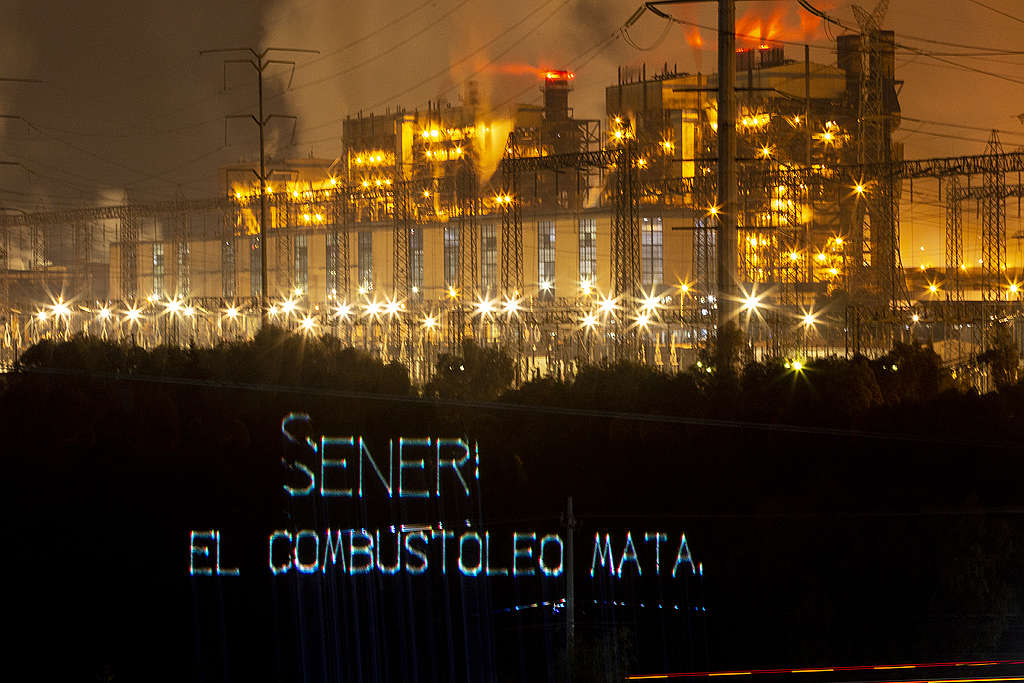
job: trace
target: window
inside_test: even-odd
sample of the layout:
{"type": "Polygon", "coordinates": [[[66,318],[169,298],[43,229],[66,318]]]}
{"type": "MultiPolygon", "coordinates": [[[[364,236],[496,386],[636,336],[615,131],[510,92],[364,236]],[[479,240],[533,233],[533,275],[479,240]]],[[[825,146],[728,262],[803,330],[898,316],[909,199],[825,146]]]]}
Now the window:
{"type": "Polygon", "coordinates": [[[221,250],[222,296],[226,298],[231,298],[235,297],[235,254],[233,242],[229,240],[222,241],[221,250]]]}
{"type": "Polygon", "coordinates": [[[579,277],[582,284],[596,285],[597,279],[596,238],[596,218],[580,218],[579,223],[579,277]]]}
{"type": "Polygon", "coordinates": [[[555,270],[555,221],[551,220],[538,221],[538,284],[541,298],[554,299],[555,270]]]}
{"type": "Polygon", "coordinates": [[[326,272],[326,294],[329,296],[338,294],[338,290],[340,286],[339,265],[339,234],[336,232],[328,232],[326,235],[326,250],[325,254],[326,272]]]}
{"type": "Polygon", "coordinates": [[[190,247],[189,242],[179,242],[177,245],[177,265],[178,293],[180,296],[187,297],[190,291],[190,271],[189,267],[190,247]]]}
{"type": "Polygon", "coordinates": [[[153,293],[159,295],[163,295],[165,270],[164,257],[164,245],[161,243],[154,243],[152,248],[153,270],[153,293]]]}
{"type": "Polygon", "coordinates": [[[259,238],[252,238],[250,242],[250,288],[251,296],[258,297],[262,295],[262,265],[261,261],[262,247],[259,238]]]}
{"type": "Polygon", "coordinates": [[[497,254],[497,233],[496,224],[492,223],[481,224],[481,290],[486,293],[497,293],[498,289],[497,254]]]}
{"type": "Polygon", "coordinates": [[[368,231],[360,231],[358,234],[357,257],[358,267],[358,277],[359,287],[369,290],[373,290],[373,279],[372,232],[368,231]]]}
{"type": "Polygon", "coordinates": [[[308,236],[305,234],[296,234],[294,242],[294,287],[304,293],[308,293],[308,236]]]}
{"type": "Polygon", "coordinates": [[[424,276],[423,253],[423,233],[421,229],[412,228],[410,231],[410,287],[415,287],[418,292],[422,292],[424,276]]]}
{"type": "Polygon", "coordinates": [[[459,281],[459,261],[460,235],[458,226],[453,225],[444,227],[443,240],[443,253],[444,283],[446,287],[457,285],[459,281]]]}
{"type": "Polygon", "coordinates": [[[663,282],[663,223],[661,217],[648,218],[644,217],[641,224],[641,286],[649,291],[663,282]]]}

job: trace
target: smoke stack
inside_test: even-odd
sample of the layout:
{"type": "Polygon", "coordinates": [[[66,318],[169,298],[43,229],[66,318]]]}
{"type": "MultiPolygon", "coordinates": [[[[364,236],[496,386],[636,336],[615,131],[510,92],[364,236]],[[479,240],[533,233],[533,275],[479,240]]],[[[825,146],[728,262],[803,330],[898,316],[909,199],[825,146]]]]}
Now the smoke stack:
{"type": "Polygon", "coordinates": [[[466,82],[465,95],[465,104],[474,108],[480,106],[480,100],[479,83],[475,80],[469,80],[466,82]]]}
{"type": "Polygon", "coordinates": [[[565,121],[569,119],[568,95],[570,89],[569,85],[575,74],[571,72],[562,70],[546,71],[545,76],[544,92],[545,118],[548,122],[559,121],[565,121]]]}

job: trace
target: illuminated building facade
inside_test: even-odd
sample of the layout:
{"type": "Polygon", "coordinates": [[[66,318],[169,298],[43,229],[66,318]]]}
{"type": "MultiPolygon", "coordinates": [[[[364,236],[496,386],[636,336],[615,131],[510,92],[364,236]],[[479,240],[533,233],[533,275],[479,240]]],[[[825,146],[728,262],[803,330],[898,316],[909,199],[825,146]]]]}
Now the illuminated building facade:
{"type": "MultiPolygon", "coordinates": [[[[267,245],[259,243],[259,188],[250,162],[222,168],[220,197],[209,201],[112,210],[102,218],[119,220],[109,252],[109,299],[125,301],[191,299],[214,311],[236,306],[239,319],[259,320],[261,249],[267,249],[267,284],[272,316],[285,302],[332,329],[342,322],[331,311],[385,310],[388,301],[407,328],[417,322],[437,332],[438,348],[452,347],[467,336],[501,344],[509,342],[511,314],[522,314],[514,346],[555,360],[611,357],[628,336],[628,356],[678,368],[708,336],[714,321],[716,270],[716,76],[620,70],[618,82],[606,89],[607,123],[576,118],[569,104],[574,74],[562,70],[543,73],[543,105],[516,105],[506,112],[489,109],[470,82],[459,104],[430,102],[425,110],[399,110],[344,119],[339,159],[271,160],[266,202],[267,245]]],[[[880,75],[885,124],[868,130],[875,145],[862,141],[865,88],[860,37],[841,37],[836,66],[787,59],[782,48],[767,46],[739,53],[740,249],[738,271],[742,287],[776,312],[758,334],[778,351],[789,343],[782,332],[796,312],[848,294],[879,298],[880,264],[895,274],[896,265],[878,247],[893,244],[893,210],[866,199],[880,186],[876,178],[841,178],[837,167],[901,157],[890,136],[899,119],[889,52],[870,72],[880,75]]],[[[356,338],[394,358],[410,358],[409,338],[386,339],[363,322],[356,338]]],[[[234,336],[250,334],[258,325],[248,323],[233,329],[234,336]]],[[[95,286],[83,298],[98,299],[95,286]]]]}

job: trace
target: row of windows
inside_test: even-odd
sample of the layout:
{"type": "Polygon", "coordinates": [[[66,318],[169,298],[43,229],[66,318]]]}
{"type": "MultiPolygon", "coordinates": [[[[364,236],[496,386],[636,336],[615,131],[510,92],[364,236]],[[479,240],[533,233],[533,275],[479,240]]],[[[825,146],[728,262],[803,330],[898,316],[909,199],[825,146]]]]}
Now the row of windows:
{"type": "MultiPolygon", "coordinates": [[[[641,223],[641,285],[650,288],[663,282],[663,222],[661,217],[644,218],[641,223]]],[[[555,221],[542,220],[537,222],[537,281],[542,297],[553,298],[555,294],[555,221]]],[[[597,257],[596,218],[579,219],[578,261],[580,282],[590,284],[597,283],[597,257]]],[[[481,288],[485,291],[496,292],[498,284],[497,225],[490,223],[481,226],[480,265],[481,288]]],[[[443,258],[444,280],[446,286],[457,284],[459,277],[460,232],[458,226],[445,226],[443,233],[443,258]]],[[[373,232],[360,230],[357,235],[357,267],[358,285],[369,290],[373,288],[373,232]]],[[[424,278],[423,230],[411,229],[410,234],[410,284],[422,290],[424,278]]],[[[327,292],[334,293],[340,289],[341,277],[338,258],[339,242],[338,233],[328,233],[326,244],[327,292]]],[[[308,235],[295,235],[293,260],[296,288],[308,289],[308,235]]],[[[229,241],[222,244],[222,264],[224,297],[234,297],[234,253],[229,241]]],[[[257,238],[250,241],[250,291],[257,297],[261,290],[261,249],[257,238]]],[[[158,293],[163,292],[164,270],[163,244],[153,244],[153,290],[158,293]]],[[[186,254],[179,254],[179,271],[183,266],[186,254]]]]}

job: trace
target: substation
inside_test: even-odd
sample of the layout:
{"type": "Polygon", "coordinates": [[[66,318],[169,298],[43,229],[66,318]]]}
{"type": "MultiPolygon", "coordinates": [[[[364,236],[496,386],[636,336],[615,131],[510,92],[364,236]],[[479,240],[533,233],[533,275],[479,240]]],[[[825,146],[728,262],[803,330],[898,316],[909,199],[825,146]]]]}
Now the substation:
{"type": "MultiPolygon", "coordinates": [[[[250,162],[222,168],[216,197],[147,203],[0,216],[0,307],[3,362],[9,364],[34,341],[82,333],[143,344],[205,345],[252,337],[266,321],[308,335],[332,335],[382,358],[407,364],[417,382],[427,380],[440,354],[459,350],[464,340],[503,349],[516,360],[519,377],[571,375],[582,363],[633,360],[670,371],[689,368],[715,333],[720,299],[717,75],[680,73],[665,64],[660,70],[622,69],[606,91],[606,120],[577,119],[570,105],[574,73],[554,70],[543,74],[543,104],[493,108],[471,81],[457,103],[431,102],[425,110],[391,110],[344,119],[339,159],[270,159],[263,179],[250,162]]],[[[927,341],[956,372],[971,376],[997,325],[1010,324],[1019,340],[1021,263],[1007,265],[1008,203],[1015,198],[1020,217],[1024,152],[1004,151],[994,132],[983,155],[907,160],[892,136],[901,123],[893,32],[874,30],[836,38],[836,64],[818,64],[770,43],[736,52],[737,209],[735,292],[729,303],[747,340],[747,358],[803,359],[826,355],[884,355],[896,341],[927,341]],[[899,214],[923,192],[944,203],[946,262],[928,267],[903,268],[899,214]]]]}

